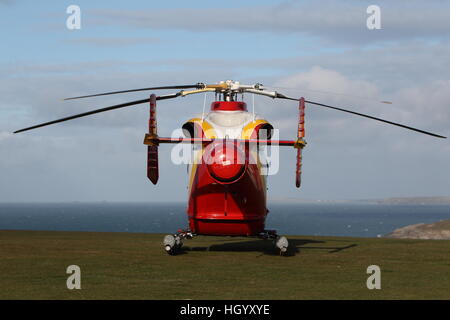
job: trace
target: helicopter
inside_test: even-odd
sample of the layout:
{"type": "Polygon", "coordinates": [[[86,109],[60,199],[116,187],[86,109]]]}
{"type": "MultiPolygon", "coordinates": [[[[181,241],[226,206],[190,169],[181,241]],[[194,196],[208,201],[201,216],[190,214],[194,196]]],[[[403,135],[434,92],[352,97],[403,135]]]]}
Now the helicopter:
{"type": "Polygon", "coordinates": [[[267,207],[267,169],[270,165],[262,152],[271,146],[293,147],[296,153],[295,187],[301,187],[302,160],[302,151],[306,145],[305,134],[305,106],[308,105],[341,111],[414,131],[439,138],[447,138],[440,135],[358,112],[300,98],[290,97],[276,91],[271,91],[260,83],[249,85],[242,84],[238,81],[228,80],[213,84],[198,83],[190,85],[179,85],[152,87],[109,92],[74,97],[63,99],[70,100],[132,92],[158,90],[180,90],[174,93],[163,95],[152,94],[147,98],[128,102],[86,112],[21,129],[14,132],[18,133],[103,112],[149,103],[149,116],[148,131],[145,135],[143,144],[147,146],[147,178],[156,185],[159,178],[158,151],[161,144],[187,144],[191,149],[191,161],[188,165],[188,199],[187,212],[189,227],[165,236],[162,242],[164,250],[171,255],[179,253],[185,239],[190,239],[197,235],[212,236],[236,236],[255,237],[273,241],[275,249],[282,255],[287,252],[289,242],[285,236],[279,236],[275,230],[265,230],[265,221],[269,211],[267,207]],[[216,100],[212,102],[210,111],[200,117],[190,119],[182,125],[183,137],[159,137],[157,131],[156,102],[201,93],[214,92],[216,100]],[[298,105],[298,118],[297,135],[295,140],[278,140],[272,139],[274,128],[268,121],[247,110],[247,106],[243,99],[244,94],[262,95],[270,98],[296,101],[298,105]]]}

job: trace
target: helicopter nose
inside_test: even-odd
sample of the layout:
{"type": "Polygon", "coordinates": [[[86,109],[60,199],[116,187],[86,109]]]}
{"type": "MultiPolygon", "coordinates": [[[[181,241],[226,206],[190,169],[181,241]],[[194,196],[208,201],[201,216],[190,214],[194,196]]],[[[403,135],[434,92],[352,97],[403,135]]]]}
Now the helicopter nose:
{"type": "Polygon", "coordinates": [[[245,153],[236,143],[228,142],[221,143],[218,143],[212,146],[208,153],[207,162],[208,173],[217,181],[220,183],[229,183],[237,181],[242,175],[245,170],[246,159],[245,158],[245,153]]]}

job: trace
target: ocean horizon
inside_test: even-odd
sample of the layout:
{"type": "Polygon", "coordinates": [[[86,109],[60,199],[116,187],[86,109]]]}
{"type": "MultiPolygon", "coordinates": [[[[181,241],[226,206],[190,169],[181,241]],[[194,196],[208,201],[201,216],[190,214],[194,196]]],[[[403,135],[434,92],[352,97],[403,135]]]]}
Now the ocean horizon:
{"type": "MultiPolygon", "coordinates": [[[[69,202],[67,203],[0,203],[0,230],[32,230],[65,231],[120,232],[145,233],[174,233],[180,228],[187,228],[186,204],[181,202],[169,203],[123,203],[101,202],[91,203],[85,202],[69,202]]],[[[347,203],[302,203],[294,204],[270,203],[268,207],[270,211],[266,221],[266,229],[276,229],[279,234],[290,235],[337,236],[362,237],[381,237],[403,226],[420,223],[430,223],[450,219],[450,205],[427,204],[423,205],[385,204],[374,204],[345,202],[347,203]]]]}

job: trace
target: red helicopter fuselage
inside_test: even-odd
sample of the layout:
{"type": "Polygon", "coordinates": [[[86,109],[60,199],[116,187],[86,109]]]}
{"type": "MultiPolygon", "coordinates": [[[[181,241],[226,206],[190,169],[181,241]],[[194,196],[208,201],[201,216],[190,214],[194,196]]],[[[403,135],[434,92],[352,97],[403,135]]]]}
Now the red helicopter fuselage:
{"type": "Polygon", "coordinates": [[[188,213],[190,230],[195,234],[208,235],[239,236],[250,236],[257,235],[264,231],[265,221],[268,211],[266,207],[266,177],[263,173],[259,155],[256,149],[242,143],[237,143],[234,139],[256,139],[260,129],[272,129],[271,125],[263,119],[256,119],[252,113],[247,112],[245,103],[234,101],[217,101],[212,103],[211,110],[206,117],[190,119],[182,128],[193,133],[196,137],[230,139],[225,142],[212,143],[205,147],[201,147],[197,151],[195,164],[190,166],[188,213]]]}

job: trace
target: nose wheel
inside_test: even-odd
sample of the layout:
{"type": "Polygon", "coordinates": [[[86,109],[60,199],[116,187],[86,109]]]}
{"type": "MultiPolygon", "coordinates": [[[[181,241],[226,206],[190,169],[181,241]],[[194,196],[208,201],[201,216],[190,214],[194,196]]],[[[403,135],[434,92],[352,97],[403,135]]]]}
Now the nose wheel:
{"type": "Polygon", "coordinates": [[[289,244],[289,243],[286,237],[277,235],[277,232],[274,230],[265,230],[265,231],[259,234],[258,237],[265,240],[272,240],[275,248],[279,253],[281,255],[285,254],[287,251],[289,244]]]}
{"type": "Polygon", "coordinates": [[[188,230],[179,230],[176,234],[170,235],[166,235],[163,240],[163,246],[165,251],[170,255],[175,255],[180,252],[181,249],[183,244],[183,240],[186,239],[191,239],[194,235],[188,230]]]}
{"type": "Polygon", "coordinates": [[[280,254],[281,255],[285,254],[287,251],[289,243],[288,242],[287,238],[283,236],[279,237],[279,235],[275,240],[275,245],[278,250],[279,250],[280,254]]]}

